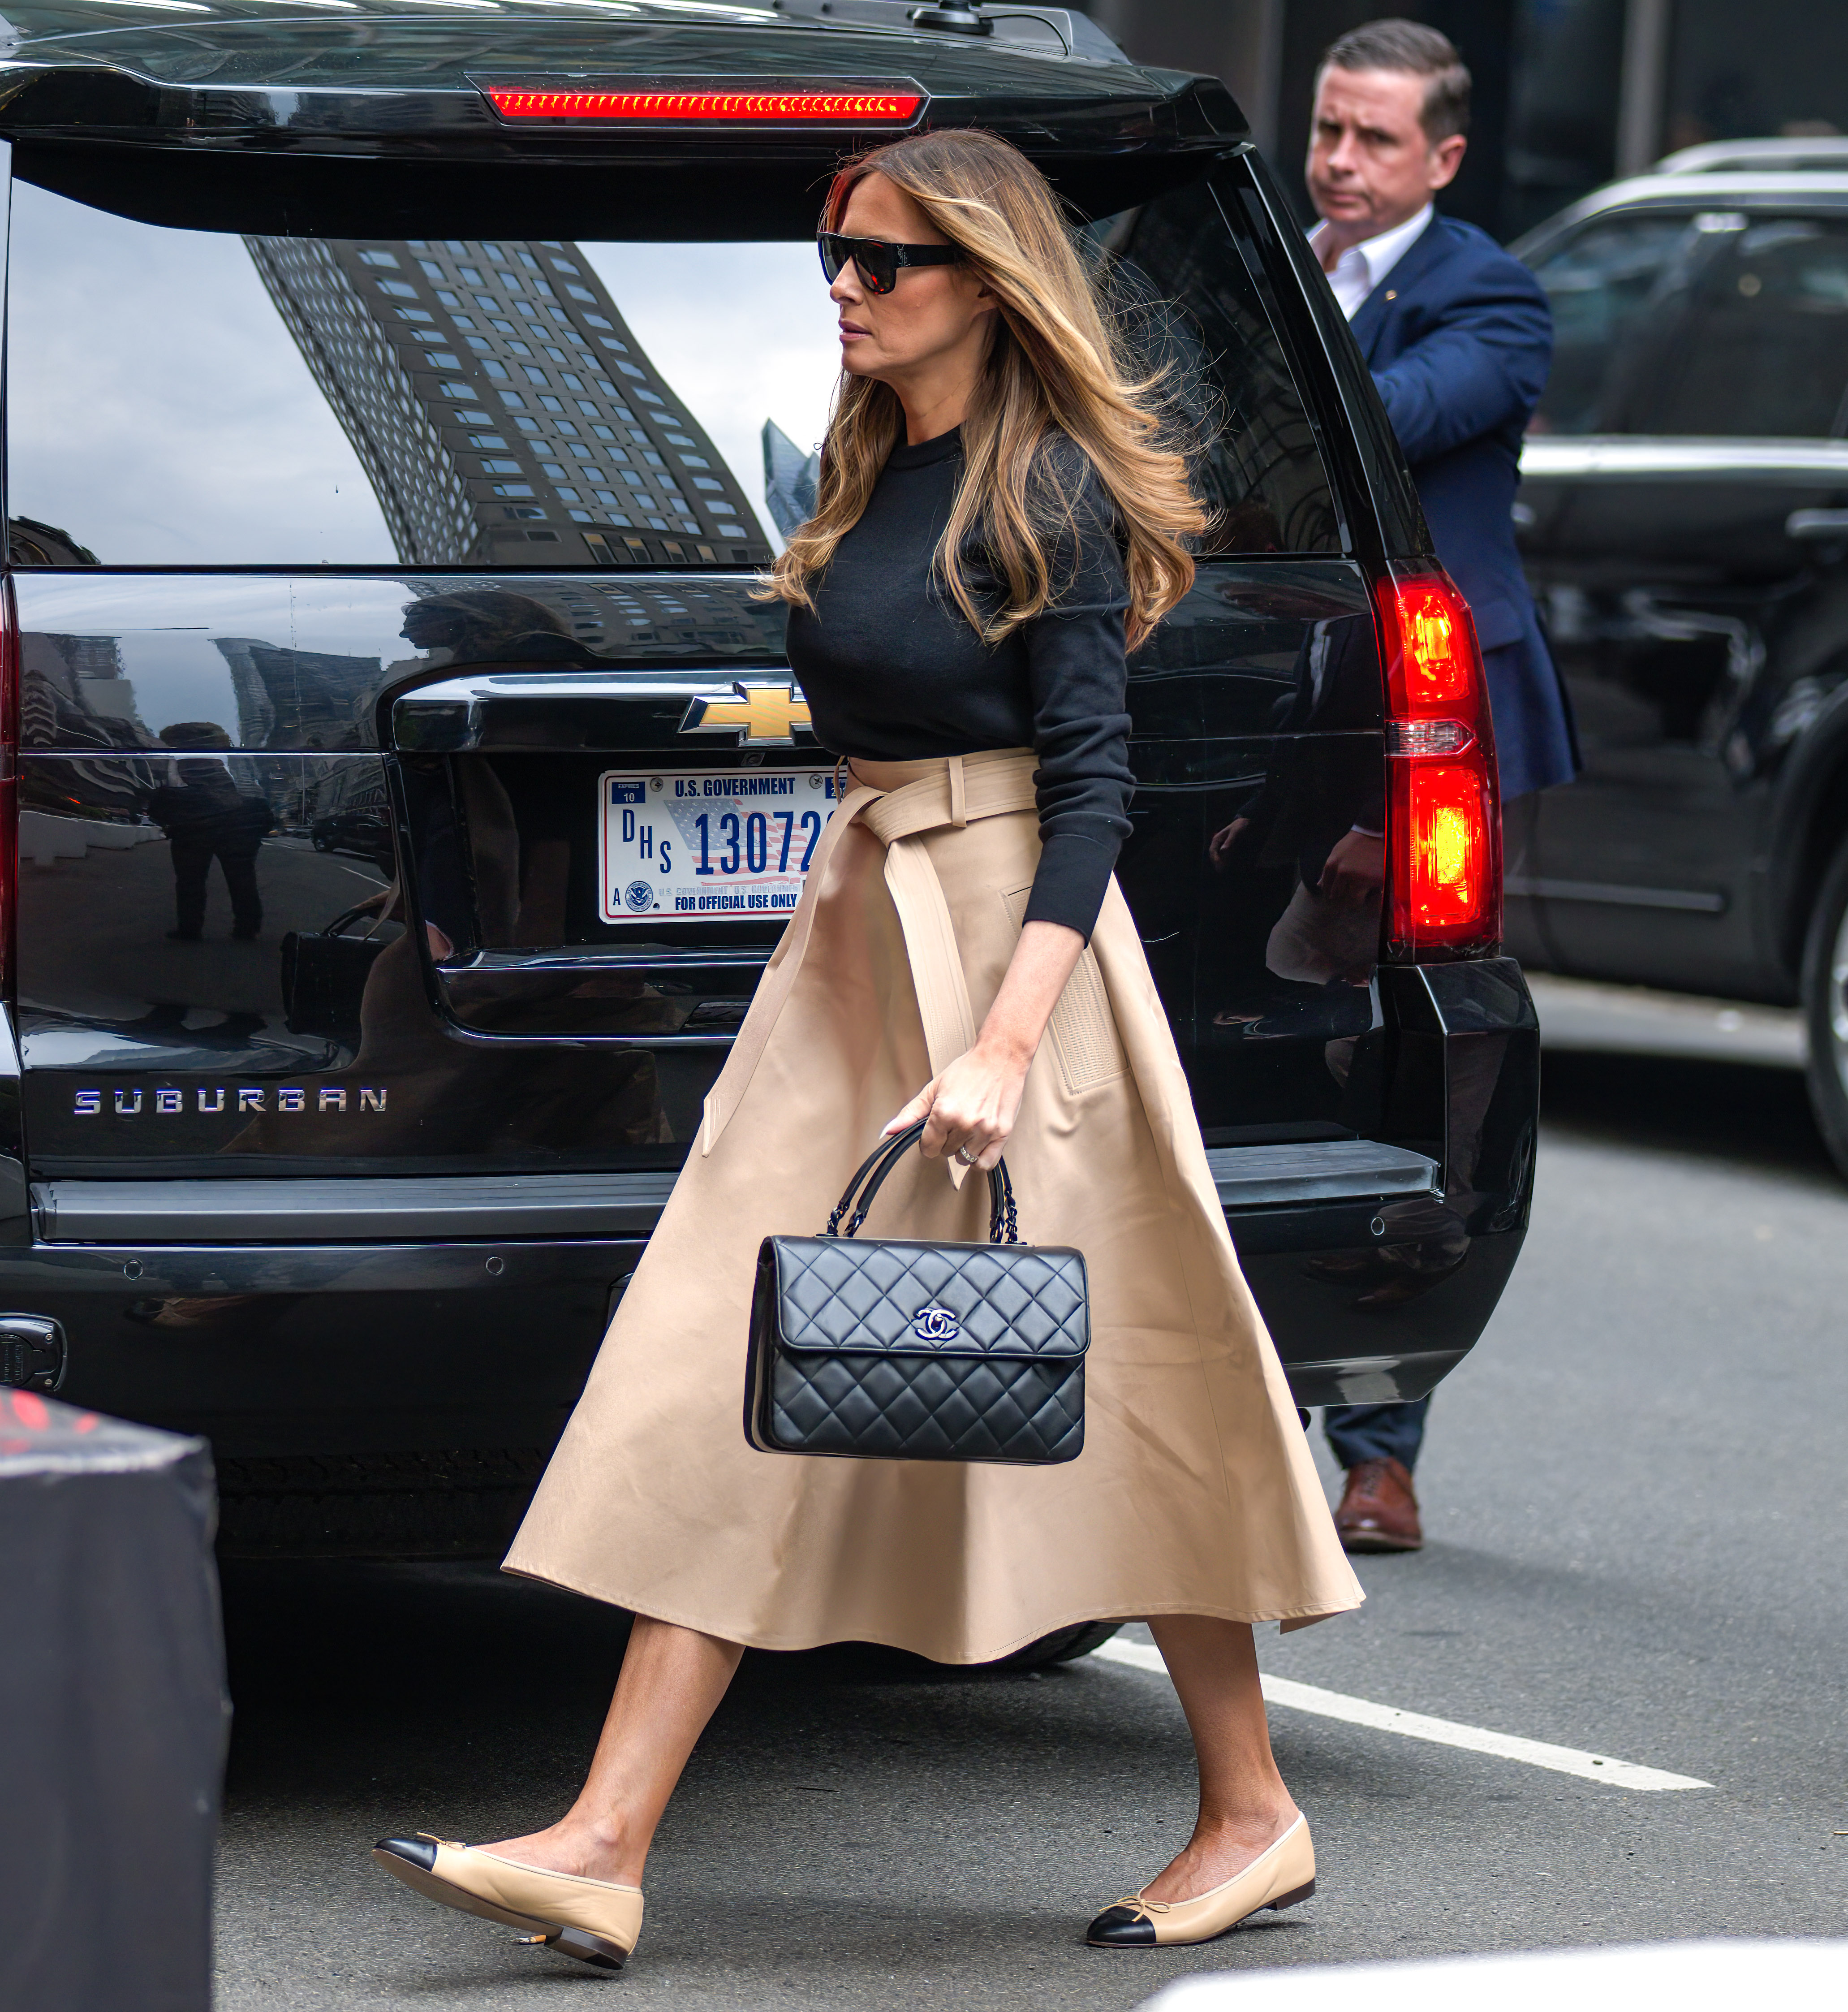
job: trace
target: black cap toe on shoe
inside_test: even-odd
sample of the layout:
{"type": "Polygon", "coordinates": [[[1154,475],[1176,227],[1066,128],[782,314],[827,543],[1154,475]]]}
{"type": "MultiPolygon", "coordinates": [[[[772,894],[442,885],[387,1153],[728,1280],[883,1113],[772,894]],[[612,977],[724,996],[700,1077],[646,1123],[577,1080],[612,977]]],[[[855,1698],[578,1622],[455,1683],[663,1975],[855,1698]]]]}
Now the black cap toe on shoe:
{"type": "Polygon", "coordinates": [[[375,1856],[395,1857],[426,1873],[433,1871],[436,1860],[437,1843],[434,1839],[419,1836],[410,1839],[390,1838],[379,1840],[373,1848],[375,1856]]]}
{"type": "Polygon", "coordinates": [[[1105,1909],[1088,1926],[1086,1939],[1090,1946],[1116,1948],[1155,1947],[1157,1939],[1153,1920],[1129,1907],[1118,1905],[1105,1909]]]}

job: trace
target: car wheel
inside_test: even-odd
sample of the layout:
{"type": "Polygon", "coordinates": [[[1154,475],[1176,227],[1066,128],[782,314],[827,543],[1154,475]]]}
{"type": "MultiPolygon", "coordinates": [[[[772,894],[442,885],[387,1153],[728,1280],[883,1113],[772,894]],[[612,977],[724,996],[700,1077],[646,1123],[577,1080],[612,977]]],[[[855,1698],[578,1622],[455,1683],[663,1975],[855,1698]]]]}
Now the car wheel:
{"type": "Polygon", "coordinates": [[[1811,919],[1803,965],[1802,997],[1807,1038],[1807,1079],[1810,1100],[1819,1130],[1839,1171],[1848,1179],[1848,842],[1837,851],[1824,878],[1811,919]]]}
{"type": "Polygon", "coordinates": [[[983,1668],[999,1672],[1017,1673],[1042,1669],[1077,1660],[1092,1653],[1118,1632],[1123,1623],[1098,1621],[1083,1624],[1048,1635],[983,1668]]]}

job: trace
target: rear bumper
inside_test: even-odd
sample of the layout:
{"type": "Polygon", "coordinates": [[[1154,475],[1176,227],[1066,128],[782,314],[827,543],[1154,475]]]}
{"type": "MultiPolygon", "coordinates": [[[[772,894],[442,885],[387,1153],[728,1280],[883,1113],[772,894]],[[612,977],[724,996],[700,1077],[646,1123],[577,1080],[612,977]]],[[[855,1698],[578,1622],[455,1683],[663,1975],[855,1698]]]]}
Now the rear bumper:
{"type": "MultiPolygon", "coordinates": [[[[437,1554],[493,1550],[504,1538],[582,1386],[621,1282],[632,1270],[673,1183],[669,1174],[390,1180],[50,1181],[32,1188],[34,1243],[0,1251],[0,1311],[55,1318],[68,1341],[64,1397],[112,1413],[212,1437],[233,1547],[437,1554]]],[[[1526,1233],[1538,1097],[1537,1026],[1517,967],[1497,963],[1381,972],[1383,1108],[1396,1140],[1215,1149],[1208,1156],[1234,1238],[1299,1404],[1391,1401],[1422,1396],[1473,1346],[1501,1294],[1526,1233]]]]}
{"type": "Polygon", "coordinates": [[[62,1323],[69,1353],[62,1397],[108,1412],[208,1436],[218,1470],[223,1548],[233,1555],[495,1557],[503,1551],[587,1375],[618,1289],[645,1246],[639,1236],[436,1243],[159,1244],[147,1242],[37,1245],[0,1254],[0,1306],[44,1312],[62,1323]]]}

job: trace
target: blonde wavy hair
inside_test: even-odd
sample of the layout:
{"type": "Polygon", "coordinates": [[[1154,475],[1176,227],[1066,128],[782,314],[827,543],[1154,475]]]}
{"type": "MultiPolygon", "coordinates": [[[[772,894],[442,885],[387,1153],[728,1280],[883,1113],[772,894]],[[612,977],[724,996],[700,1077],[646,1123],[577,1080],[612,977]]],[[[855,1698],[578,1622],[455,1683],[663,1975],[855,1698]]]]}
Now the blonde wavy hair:
{"type": "MultiPolygon", "coordinates": [[[[1114,503],[1130,593],[1125,640],[1134,649],[1189,589],[1195,568],[1185,541],[1205,529],[1207,515],[1191,491],[1185,455],[1169,441],[1159,396],[1161,372],[1137,376],[1122,332],[1088,274],[1048,180],[1018,150],[996,136],[967,129],[921,134],[868,151],[842,165],[828,191],[822,229],[839,230],[853,189],[867,175],[879,173],[913,198],[998,302],[982,373],[962,426],[963,476],[932,564],[953,601],[982,638],[992,645],[1043,612],[1057,592],[1049,555],[1074,519],[1084,469],[1074,457],[1048,453],[1049,435],[1063,432],[1089,463],[1114,503]],[[968,587],[960,555],[972,533],[979,537],[1006,590],[1003,605],[985,615],[968,587]]],[[[842,372],[823,451],[815,511],[792,536],[760,592],[814,611],[810,587],[863,512],[891,450],[903,437],[903,410],[888,384],[842,372]]]]}

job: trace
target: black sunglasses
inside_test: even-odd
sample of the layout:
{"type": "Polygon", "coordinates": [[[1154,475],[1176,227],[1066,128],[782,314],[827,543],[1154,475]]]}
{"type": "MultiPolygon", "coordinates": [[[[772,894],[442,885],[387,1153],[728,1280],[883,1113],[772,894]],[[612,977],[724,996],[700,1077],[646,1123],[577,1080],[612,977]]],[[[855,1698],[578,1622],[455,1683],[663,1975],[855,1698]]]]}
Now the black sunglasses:
{"type": "Polygon", "coordinates": [[[889,243],[824,231],[817,234],[817,244],[824,273],[831,286],[850,261],[854,263],[867,291],[876,296],[891,293],[895,286],[901,267],[943,266],[960,262],[963,255],[956,245],[919,245],[889,243]]]}

